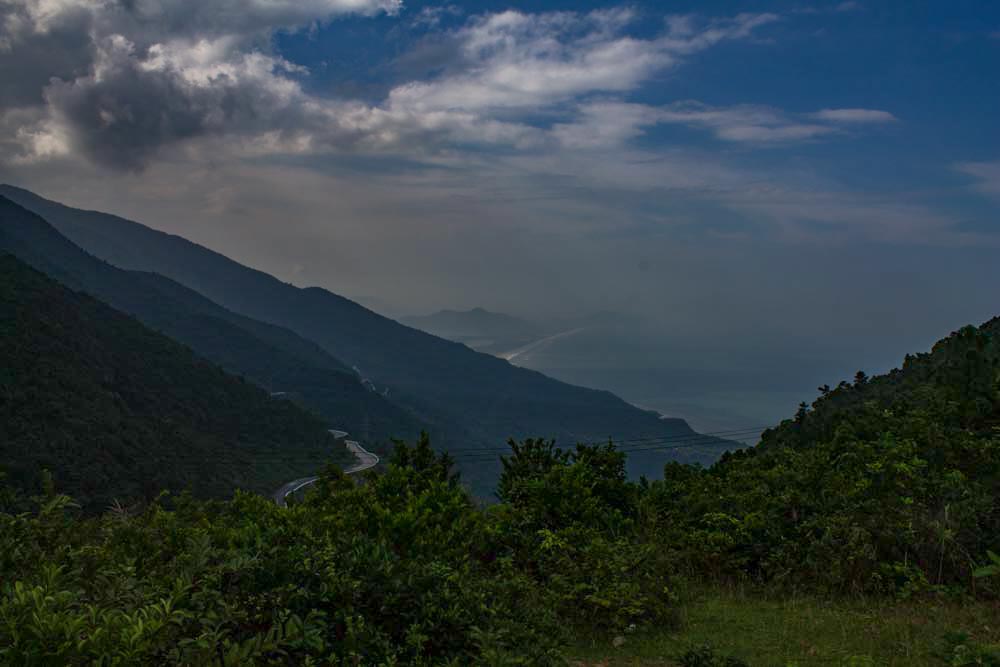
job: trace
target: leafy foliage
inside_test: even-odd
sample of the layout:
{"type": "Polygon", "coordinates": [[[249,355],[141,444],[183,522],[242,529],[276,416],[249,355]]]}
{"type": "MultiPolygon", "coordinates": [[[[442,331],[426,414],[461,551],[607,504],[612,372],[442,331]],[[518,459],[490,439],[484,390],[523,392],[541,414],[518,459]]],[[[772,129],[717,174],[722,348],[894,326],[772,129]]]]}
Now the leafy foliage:
{"type": "Polygon", "coordinates": [[[711,645],[704,645],[690,649],[678,656],[677,660],[680,667],[749,667],[746,662],[736,657],[719,655],[711,645]]]}
{"type": "Polygon", "coordinates": [[[945,637],[944,642],[945,647],[941,654],[942,661],[950,667],[1000,667],[1000,647],[982,645],[974,641],[967,635],[963,633],[953,633],[945,637]]]}
{"type": "MultiPolygon", "coordinates": [[[[477,508],[452,472],[447,457],[436,455],[425,437],[412,446],[400,443],[384,473],[369,473],[360,486],[331,467],[303,502],[282,509],[258,496],[240,493],[230,502],[203,502],[184,497],[154,504],[138,515],[114,512],[90,519],[77,518],[66,496],[39,497],[33,513],[0,515],[0,662],[17,665],[98,663],[215,664],[456,664],[525,665],[561,664],[559,649],[571,628],[612,626],[621,618],[637,618],[608,605],[622,600],[601,593],[630,585],[632,595],[641,595],[629,572],[597,566],[612,550],[577,541],[570,559],[551,553],[554,542],[568,534],[527,536],[511,541],[508,529],[537,522],[530,505],[511,506],[498,513],[477,508]],[[574,568],[561,582],[557,569],[567,564],[574,568]],[[566,595],[575,595],[587,608],[567,604],[566,595]],[[577,554],[594,555],[577,562],[577,554]]],[[[576,539],[613,541],[609,529],[573,533],[576,539]]],[[[554,531],[571,527],[564,518],[548,524],[554,531]]],[[[579,453],[572,466],[595,468],[579,453]]],[[[597,502],[594,511],[617,512],[597,502]]],[[[603,478],[608,486],[625,482],[603,478]]]]}
{"type": "Polygon", "coordinates": [[[533,571],[556,602],[561,615],[574,615],[591,630],[607,633],[641,623],[669,624],[674,621],[671,605],[672,596],[658,549],[638,529],[635,516],[637,486],[627,482],[624,469],[625,455],[609,444],[601,446],[578,445],[574,451],[561,451],[551,441],[529,440],[522,443],[510,442],[512,455],[504,460],[498,495],[506,502],[493,510],[498,546],[523,568],[533,571]]]}
{"type": "Polygon", "coordinates": [[[792,419],[765,433],[757,449],[727,455],[707,471],[668,465],[664,481],[651,484],[643,510],[656,521],[661,539],[691,571],[715,577],[749,578],[834,591],[891,591],[906,595],[946,586],[972,587],[972,574],[989,549],[1000,552],[1000,338],[996,319],[980,328],[968,327],[939,342],[929,354],[908,356],[902,368],[875,379],[859,373],[854,382],[823,390],[819,399],[792,419]]]}

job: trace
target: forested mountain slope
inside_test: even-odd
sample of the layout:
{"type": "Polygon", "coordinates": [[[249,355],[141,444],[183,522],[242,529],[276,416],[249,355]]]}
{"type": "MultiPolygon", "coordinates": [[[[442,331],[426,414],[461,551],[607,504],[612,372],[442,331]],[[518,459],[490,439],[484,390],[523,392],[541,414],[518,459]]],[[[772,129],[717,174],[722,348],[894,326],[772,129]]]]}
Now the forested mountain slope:
{"type": "Polygon", "coordinates": [[[0,196],[0,248],[8,251],[74,289],[82,290],[140,319],[143,323],[168,335],[231,372],[243,375],[270,391],[290,392],[337,426],[364,440],[379,440],[416,435],[422,425],[407,412],[365,388],[356,374],[321,348],[286,329],[256,321],[224,309],[194,291],[160,275],[119,269],[84,252],[36,215],[0,196]]]}
{"type": "Polygon", "coordinates": [[[758,448],[729,455],[705,472],[671,466],[654,493],[668,542],[691,559],[694,568],[840,591],[923,591],[933,586],[972,585],[971,572],[990,550],[1000,553],[1000,317],[977,327],[967,326],[937,343],[930,352],[906,356],[902,367],[872,379],[861,373],[832,389],[824,386],[812,406],[803,405],[795,417],[764,433],[758,448]]]}
{"type": "MultiPolygon", "coordinates": [[[[193,289],[222,306],[252,318],[285,327],[319,344],[329,353],[358,369],[396,402],[407,406],[433,425],[434,442],[444,446],[498,446],[509,437],[552,436],[563,442],[659,437],[688,438],[695,434],[683,420],[662,420],[656,414],[636,408],[608,392],[572,386],[416,330],[379,315],[347,299],[318,287],[299,289],[179,237],[159,232],[115,216],[65,207],[18,188],[2,186],[0,192],[42,216],[73,241],[101,259],[123,268],[157,272],[193,289]]],[[[711,462],[724,450],[738,445],[721,439],[704,438],[704,445],[675,451],[649,450],[629,455],[629,473],[658,477],[664,462],[672,460],[711,462]]],[[[482,475],[495,478],[498,469],[491,461],[462,466],[467,479],[482,475]]]]}
{"type": "Polygon", "coordinates": [[[0,252],[0,466],[13,486],[38,493],[42,469],[50,470],[57,490],[72,493],[87,509],[102,510],[116,499],[126,503],[137,498],[152,498],[165,489],[189,489],[202,496],[228,497],[238,487],[267,493],[294,476],[313,471],[327,459],[350,460],[351,456],[328,434],[326,422],[290,402],[274,399],[261,389],[227,373],[172,340],[87,295],[70,290],[33,269],[10,254],[0,252]]]}

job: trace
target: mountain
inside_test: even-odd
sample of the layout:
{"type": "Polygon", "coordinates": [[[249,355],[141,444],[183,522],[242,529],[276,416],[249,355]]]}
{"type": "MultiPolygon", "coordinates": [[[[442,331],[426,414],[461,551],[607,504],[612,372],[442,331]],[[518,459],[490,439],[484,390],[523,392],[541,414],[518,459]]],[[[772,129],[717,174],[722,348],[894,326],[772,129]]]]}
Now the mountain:
{"type": "MultiPolygon", "coordinates": [[[[70,208],[14,187],[1,186],[0,193],[40,215],[71,240],[100,259],[125,269],[155,272],[184,285],[233,312],[291,330],[351,366],[393,400],[430,425],[434,441],[449,450],[497,447],[511,437],[551,437],[563,442],[650,438],[690,439],[697,434],[681,419],[662,419],[655,413],[634,407],[609,392],[576,387],[392,321],[338,295],[318,287],[297,288],[194,243],[113,215],[70,208]]],[[[656,450],[633,453],[628,460],[629,474],[659,477],[664,463],[671,460],[712,462],[726,449],[741,445],[714,438],[704,438],[695,446],[673,451],[656,450]]],[[[463,474],[475,484],[492,484],[500,468],[495,461],[464,462],[458,457],[463,474]]]]}
{"type": "Polygon", "coordinates": [[[199,496],[225,497],[238,487],[268,493],[285,481],[309,472],[331,458],[349,462],[351,455],[329,435],[325,421],[287,401],[271,398],[267,393],[195,355],[191,350],[88,295],[72,291],[10,255],[0,252],[0,467],[14,486],[37,493],[42,469],[50,470],[57,491],[70,493],[89,510],[102,510],[114,501],[155,497],[162,489],[190,489],[199,496]]]}
{"type": "Polygon", "coordinates": [[[293,395],[328,419],[331,425],[341,427],[362,439],[384,440],[392,436],[407,437],[417,435],[422,425],[404,410],[368,390],[352,370],[317,345],[288,330],[233,313],[189,289],[161,275],[119,269],[84,252],[38,216],[0,196],[0,247],[72,288],[82,290],[140,319],[143,323],[191,347],[194,351],[233,373],[243,375],[271,391],[293,395]]]}
{"type": "Polygon", "coordinates": [[[515,349],[544,337],[548,332],[542,327],[531,322],[504,314],[491,312],[479,307],[464,311],[442,310],[429,315],[405,317],[399,320],[404,324],[448,340],[462,343],[475,350],[497,355],[515,349]]]}

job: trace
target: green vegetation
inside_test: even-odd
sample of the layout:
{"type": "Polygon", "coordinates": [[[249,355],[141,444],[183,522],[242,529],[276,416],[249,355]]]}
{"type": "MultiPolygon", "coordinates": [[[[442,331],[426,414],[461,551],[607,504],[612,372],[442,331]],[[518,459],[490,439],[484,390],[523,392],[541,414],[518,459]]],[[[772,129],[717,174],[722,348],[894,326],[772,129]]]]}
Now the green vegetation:
{"type": "Polygon", "coordinates": [[[939,342],[930,353],[907,357],[902,368],[872,380],[859,373],[854,382],[823,389],[813,406],[803,406],[796,417],[765,433],[757,449],[731,454],[706,471],[667,465],[664,480],[649,485],[643,511],[655,521],[662,543],[668,544],[682,570],[730,580],[749,580],[837,593],[887,593],[908,595],[943,590],[992,591],[997,585],[989,578],[973,578],[974,570],[986,561],[988,551],[1000,552],[1000,318],[977,328],[969,326],[939,342]]]}
{"type": "MultiPolygon", "coordinates": [[[[425,438],[412,448],[401,444],[384,474],[370,474],[361,487],[331,468],[303,503],[283,509],[261,497],[240,493],[229,503],[171,499],[172,510],[157,502],[135,516],[120,511],[89,519],[76,517],[67,498],[50,492],[36,499],[37,509],[30,513],[0,515],[0,663],[15,665],[56,664],[424,664],[561,665],[560,648],[574,632],[620,629],[624,622],[662,622],[662,587],[642,588],[661,577],[650,568],[637,574],[618,566],[636,559],[632,552],[594,573],[599,560],[612,555],[607,545],[635,549],[613,524],[582,526],[583,517],[613,519],[616,511],[604,497],[584,498],[587,513],[541,518],[532,504],[515,503],[496,512],[477,509],[450,470],[450,462],[432,451],[425,438]],[[590,542],[573,545],[584,558],[566,560],[558,555],[558,539],[585,534],[590,542]],[[535,526],[542,519],[550,529],[542,534],[518,533],[515,526],[535,526]]],[[[598,474],[586,449],[581,449],[570,476],[583,480],[598,474]]],[[[612,497],[627,484],[621,478],[602,482],[612,497]]]]}
{"type": "Polygon", "coordinates": [[[740,665],[755,667],[809,667],[816,664],[834,667],[943,667],[947,665],[992,665],[985,657],[977,664],[975,656],[1000,655],[1000,609],[995,602],[957,598],[931,598],[903,600],[884,597],[829,598],[806,594],[786,594],[756,586],[698,586],[681,594],[678,606],[679,622],[676,627],[647,629],[626,635],[618,648],[605,638],[579,640],[571,651],[571,664],[615,666],[726,667],[740,665]],[[693,656],[714,655],[715,662],[693,660],[693,656]]]}
{"type": "Polygon", "coordinates": [[[89,510],[103,510],[114,502],[156,497],[162,489],[190,489],[203,496],[229,497],[237,487],[266,493],[288,480],[310,472],[334,455],[350,461],[350,454],[332,439],[323,420],[286,401],[272,399],[264,391],[197,357],[188,349],[86,295],[70,291],[8,255],[0,255],[0,470],[6,470],[8,482],[20,489],[39,489],[44,469],[49,471],[57,487],[70,493],[89,510]]]}

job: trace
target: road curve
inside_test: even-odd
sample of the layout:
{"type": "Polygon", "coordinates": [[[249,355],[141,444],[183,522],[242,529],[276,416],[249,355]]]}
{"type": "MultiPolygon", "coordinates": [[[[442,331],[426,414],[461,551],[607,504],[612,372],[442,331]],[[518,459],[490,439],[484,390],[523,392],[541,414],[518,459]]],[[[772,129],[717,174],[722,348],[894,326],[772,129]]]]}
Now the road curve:
{"type": "Polygon", "coordinates": [[[516,358],[528,353],[557,340],[574,335],[583,331],[589,327],[579,327],[577,328],[557,333],[535,341],[511,351],[497,355],[501,358],[513,363],[516,358]]]}
{"type": "MultiPolygon", "coordinates": [[[[358,442],[346,439],[345,444],[359,461],[354,465],[343,469],[345,474],[354,474],[371,468],[379,463],[379,457],[363,448],[358,442]]],[[[282,507],[286,506],[286,500],[287,496],[299,490],[316,482],[320,477],[312,476],[294,480],[285,484],[272,495],[276,504],[282,507]]],[[[342,433],[331,430],[332,433],[342,433]]]]}

